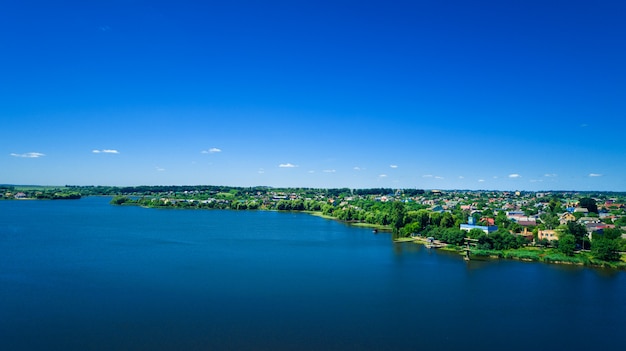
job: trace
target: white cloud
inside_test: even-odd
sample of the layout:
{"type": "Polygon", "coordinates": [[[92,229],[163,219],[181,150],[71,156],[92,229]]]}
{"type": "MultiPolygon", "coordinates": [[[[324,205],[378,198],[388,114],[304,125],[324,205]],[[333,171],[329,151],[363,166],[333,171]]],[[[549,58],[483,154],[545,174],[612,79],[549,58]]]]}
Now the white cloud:
{"type": "Polygon", "coordinates": [[[460,176],[457,178],[461,179],[465,179],[465,177],[464,176],[460,176]]]}
{"type": "Polygon", "coordinates": [[[385,174],[381,174],[380,173],[379,178],[385,178],[388,176],[385,174]]]}
{"type": "Polygon", "coordinates": [[[260,174],[264,174],[265,172],[266,171],[262,168],[258,170],[259,175],[260,174]]]}
{"type": "Polygon", "coordinates": [[[166,170],[165,169],[158,166],[155,167],[158,172],[162,172],[166,170]]]}
{"type": "Polygon", "coordinates": [[[299,166],[290,163],[286,163],[284,164],[279,164],[278,168],[279,167],[282,168],[294,168],[299,166]]]}
{"type": "Polygon", "coordinates": [[[329,169],[327,170],[323,170],[324,173],[334,173],[337,171],[333,169],[329,169]]]}
{"type": "Polygon", "coordinates": [[[507,177],[512,178],[521,178],[522,176],[518,174],[509,174],[509,176],[507,177]]]}
{"type": "Polygon", "coordinates": [[[37,152],[28,152],[30,153],[25,153],[21,154],[11,153],[10,155],[14,157],[27,158],[39,158],[45,156],[45,154],[37,152]]]}
{"type": "Polygon", "coordinates": [[[435,179],[444,179],[444,177],[439,176],[435,176],[435,179]]]}
{"type": "Polygon", "coordinates": [[[97,154],[102,153],[115,154],[119,154],[119,151],[114,149],[105,149],[101,150],[96,149],[92,150],[92,153],[96,153],[97,154]]]}
{"type": "Polygon", "coordinates": [[[398,165],[393,164],[388,167],[395,169],[398,168],[398,165]]]}
{"type": "Polygon", "coordinates": [[[222,150],[218,148],[214,147],[213,148],[209,148],[211,149],[201,151],[202,154],[209,154],[218,153],[222,152],[222,150]]]}
{"type": "Polygon", "coordinates": [[[313,170],[309,170],[308,173],[311,174],[315,173],[315,171],[313,170]]]}
{"type": "Polygon", "coordinates": [[[600,177],[604,176],[601,174],[595,173],[591,173],[590,172],[589,177],[600,177]]]}
{"type": "Polygon", "coordinates": [[[545,174],[544,177],[557,177],[557,174],[551,173],[553,174],[545,174]]]}
{"type": "Polygon", "coordinates": [[[361,171],[363,169],[361,168],[357,166],[356,165],[353,169],[357,171],[361,171]]]}
{"type": "Polygon", "coordinates": [[[479,179],[478,182],[482,182],[481,183],[486,181],[483,179],[479,179]]]}
{"type": "Polygon", "coordinates": [[[426,178],[433,178],[434,176],[429,174],[428,175],[424,175],[421,177],[426,178]]]}

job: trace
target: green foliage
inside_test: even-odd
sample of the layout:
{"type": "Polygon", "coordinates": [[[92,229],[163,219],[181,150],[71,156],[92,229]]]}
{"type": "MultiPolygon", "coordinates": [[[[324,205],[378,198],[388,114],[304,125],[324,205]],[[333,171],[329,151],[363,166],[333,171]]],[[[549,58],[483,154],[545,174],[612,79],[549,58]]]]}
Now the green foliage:
{"type": "Polygon", "coordinates": [[[406,209],[403,204],[404,203],[398,202],[393,202],[391,213],[391,222],[393,233],[393,238],[396,239],[400,236],[401,229],[406,223],[406,209]]]}
{"type": "Polygon", "coordinates": [[[593,198],[588,197],[584,197],[579,200],[579,206],[585,208],[590,212],[598,214],[598,208],[596,202],[593,198]]]}
{"type": "Polygon", "coordinates": [[[455,220],[452,214],[448,212],[445,212],[442,217],[440,222],[440,226],[444,228],[453,228],[455,224],[455,220]]]}
{"type": "Polygon", "coordinates": [[[558,250],[564,254],[568,256],[573,256],[575,248],[576,248],[576,238],[571,234],[566,234],[559,238],[558,245],[558,250]]]}
{"type": "Polygon", "coordinates": [[[413,222],[409,223],[402,228],[402,236],[410,236],[410,235],[419,233],[422,229],[421,225],[417,222],[413,222]]]}
{"type": "Polygon", "coordinates": [[[117,205],[121,205],[127,202],[130,202],[131,200],[130,198],[126,196],[118,195],[119,196],[115,196],[110,202],[112,204],[117,205]]]}
{"type": "Polygon", "coordinates": [[[486,237],[486,234],[481,230],[476,228],[472,228],[468,233],[468,236],[473,239],[478,239],[482,237],[486,237]]]}
{"type": "Polygon", "coordinates": [[[618,241],[606,238],[598,238],[593,240],[591,250],[593,257],[599,260],[608,261],[617,261],[620,259],[620,255],[618,251],[618,241]]]}
{"type": "Polygon", "coordinates": [[[582,244],[583,240],[583,238],[587,236],[587,232],[585,226],[579,223],[571,221],[567,223],[566,234],[570,234],[574,236],[576,240],[576,243],[578,243],[582,244]]]}
{"type": "Polygon", "coordinates": [[[604,232],[603,234],[605,238],[613,240],[621,238],[622,232],[622,230],[618,228],[606,228],[602,231],[604,232]]]}

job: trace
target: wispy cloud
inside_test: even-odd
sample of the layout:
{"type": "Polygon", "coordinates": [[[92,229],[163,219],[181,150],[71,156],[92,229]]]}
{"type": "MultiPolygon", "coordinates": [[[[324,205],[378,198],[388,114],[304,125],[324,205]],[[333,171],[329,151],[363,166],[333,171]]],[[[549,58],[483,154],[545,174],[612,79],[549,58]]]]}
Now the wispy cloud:
{"type": "Polygon", "coordinates": [[[102,153],[113,154],[117,154],[121,153],[117,150],[113,149],[105,149],[101,150],[95,149],[91,151],[93,152],[91,153],[95,153],[97,154],[102,153]]]}
{"type": "Polygon", "coordinates": [[[556,177],[559,175],[552,173],[553,174],[548,174],[548,173],[543,176],[545,177],[556,177]]]}
{"type": "Polygon", "coordinates": [[[337,171],[334,169],[326,169],[328,170],[323,170],[324,173],[334,173],[337,171]]]}
{"type": "Polygon", "coordinates": [[[398,165],[393,164],[388,167],[395,169],[398,168],[398,165]]]}
{"type": "Polygon", "coordinates": [[[520,178],[523,177],[519,174],[509,174],[508,177],[511,178],[520,178]]]}
{"type": "Polygon", "coordinates": [[[484,182],[486,181],[483,179],[480,179],[477,181],[481,183],[484,182]]]}
{"type": "Polygon", "coordinates": [[[201,151],[202,154],[208,154],[219,153],[223,151],[219,148],[213,147],[214,148],[209,148],[211,149],[201,151]]]}
{"type": "Polygon", "coordinates": [[[426,178],[433,178],[434,176],[430,174],[426,174],[428,175],[424,175],[421,177],[426,178]]]}
{"type": "Polygon", "coordinates": [[[385,178],[388,176],[385,174],[381,174],[380,173],[379,178],[385,178]]]}
{"type": "Polygon", "coordinates": [[[363,169],[361,167],[355,166],[353,169],[356,171],[360,171],[363,169]]]}
{"type": "Polygon", "coordinates": [[[259,175],[260,174],[264,174],[265,172],[266,171],[262,168],[258,170],[259,175]]]}
{"type": "Polygon", "coordinates": [[[602,174],[595,173],[591,173],[587,176],[592,177],[601,177],[604,175],[602,174]]]}
{"type": "Polygon", "coordinates": [[[161,167],[157,166],[155,167],[156,169],[156,171],[161,172],[165,171],[165,169],[161,167]]]}
{"type": "Polygon", "coordinates": [[[438,179],[444,179],[444,177],[440,176],[436,176],[433,178],[438,179]]]}
{"type": "Polygon", "coordinates": [[[279,166],[277,167],[284,168],[294,168],[298,167],[298,166],[291,163],[285,163],[283,164],[279,164],[279,166]]]}
{"type": "Polygon", "coordinates": [[[30,152],[21,154],[13,153],[9,154],[14,157],[27,158],[39,158],[45,156],[45,154],[37,152],[30,152]]]}
{"type": "Polygon", "coordinates": [[[458,179],[465,179],[465,177],[463,176],[459,176],[458,179]]]}

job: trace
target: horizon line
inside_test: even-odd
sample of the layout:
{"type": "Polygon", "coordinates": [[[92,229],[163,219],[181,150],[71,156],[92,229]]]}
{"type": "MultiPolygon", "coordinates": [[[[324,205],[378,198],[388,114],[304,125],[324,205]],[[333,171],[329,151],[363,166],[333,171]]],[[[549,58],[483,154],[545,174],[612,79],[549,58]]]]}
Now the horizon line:
{"type": "Polygon", "coordinates": [[[212,184],[171,184],[149,185],[145,184],[135,185],[74,185],[70,184],[62,185],[22,184],[6,184],[0,184],[0,187],[4,186],[17,187],[112,187],[116,188],[133,187],[200,187],[204,186],[217,187],[242,188],[298,189],[319,189],[323,190],[338,189],[363,190],[372,189],[418,190],[429,191],[460,192],[513,192],[536,193],[550,192],[567,193],[588,193],[592,192],[605,193],[626,193],[626,190],[555,190],[523,190],[519,189],[511,190],[479,189],[456,189],[434,188],[404,187],[357,187],[353,188],[349,187],[327,187],[293,186],[273,186],[265,185],[243,186],[224,185],[212,184]]]}

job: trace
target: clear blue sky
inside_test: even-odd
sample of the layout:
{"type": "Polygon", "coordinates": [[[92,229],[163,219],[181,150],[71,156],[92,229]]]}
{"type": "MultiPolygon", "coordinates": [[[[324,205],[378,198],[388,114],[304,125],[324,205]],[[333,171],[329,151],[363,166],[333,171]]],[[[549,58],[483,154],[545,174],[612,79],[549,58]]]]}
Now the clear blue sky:
{"type": "Polygon", "coordinates": [[[626,190],[626,2],[622,1],[275,1],[60,1],[3,1],[0,5],[0,183],[55,185],[103,185],[204,184],[242,186],[375,187],[443,189],[558,190],[626,190]]]}

